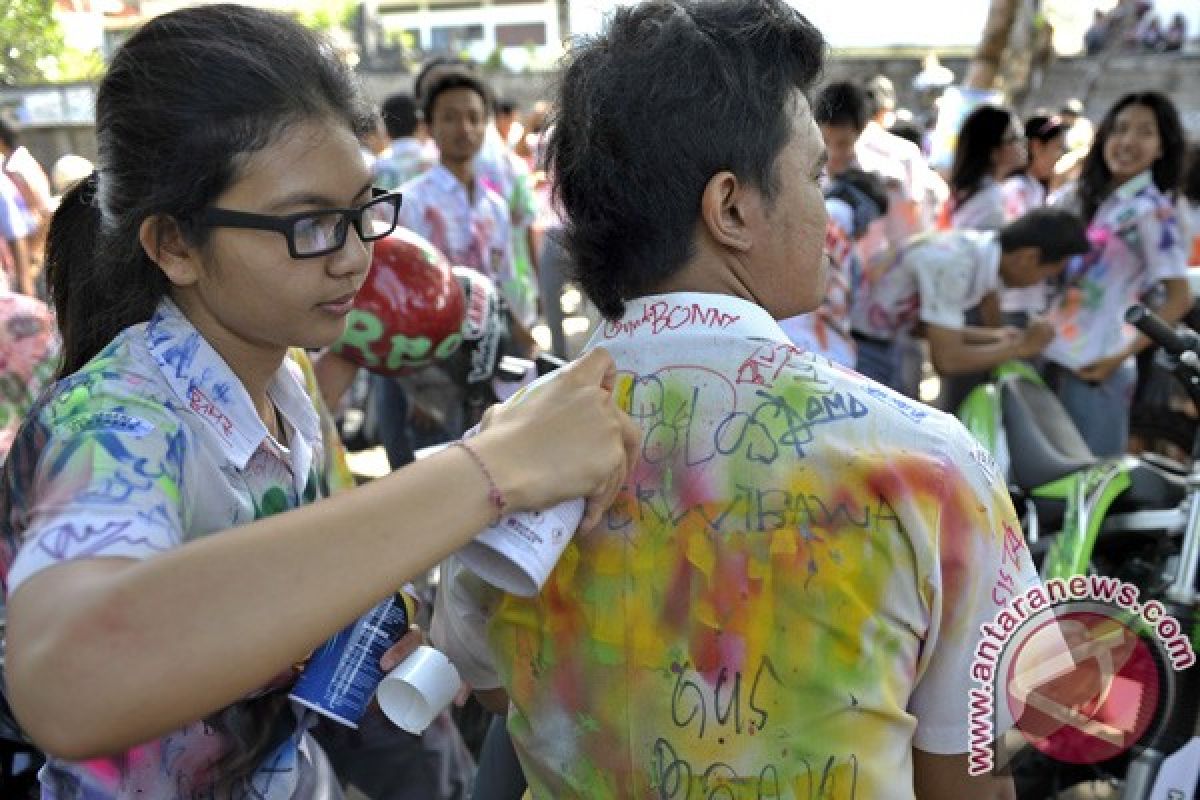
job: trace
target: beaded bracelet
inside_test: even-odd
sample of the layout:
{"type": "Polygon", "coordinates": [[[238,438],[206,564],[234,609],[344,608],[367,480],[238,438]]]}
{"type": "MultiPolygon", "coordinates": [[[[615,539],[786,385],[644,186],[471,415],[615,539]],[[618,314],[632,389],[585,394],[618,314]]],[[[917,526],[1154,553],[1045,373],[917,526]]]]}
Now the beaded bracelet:
{"type": "Polygon", "coordinates": [[[473,448],[464,440],[457,440],[451,444],[462,449],[474,462],[483,474],[489,486],[488,499],[497,511],[493,524],[502,518],[508,505],[503,493],[499,488],[487,466],[473,448]]]}

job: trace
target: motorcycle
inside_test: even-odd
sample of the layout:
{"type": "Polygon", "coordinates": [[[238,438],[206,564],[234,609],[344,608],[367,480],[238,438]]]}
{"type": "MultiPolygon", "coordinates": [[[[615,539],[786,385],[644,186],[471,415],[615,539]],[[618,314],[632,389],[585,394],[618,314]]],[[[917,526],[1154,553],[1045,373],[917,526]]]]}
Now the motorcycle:
{"type": "MultiPolygon", "coordinates": [[[[1197,566],[1200,561],[1200,437],[1193,428],[1188,469],[1156,454],[1100,459],[1092,454],[1055,395],[1027,363],[1008,363],[995,370],[992,380],[971,391],[959,410],[959,418],[992,455],[1008,479],[1010,492],[1043,582],[1080,575],[1109,576],[1137,587],[1144,602],[1157,601],[1195,641],[1200,641],[1200,597],[1197,593],[1197,566]]],[[[1118,757],[1087,767],[1064,766],[1028,749],[1012,761],[1020,798],[1055,796],[1060,782],[1073,783],[1095,778],[1120,786],[1125,800],[1179,800],[1194,797],[1200,773],[1200,667],[1193,665],[1170,678],[1168,666],[1160,662],[1159,717],[1135,744],[1118,757]]],[[[1200,337],[1181,338],[1144,307],[1134,306],[1128,320],[1175,357],[1174,372],[1194,402],[1200,400],[1200,337]]]]}

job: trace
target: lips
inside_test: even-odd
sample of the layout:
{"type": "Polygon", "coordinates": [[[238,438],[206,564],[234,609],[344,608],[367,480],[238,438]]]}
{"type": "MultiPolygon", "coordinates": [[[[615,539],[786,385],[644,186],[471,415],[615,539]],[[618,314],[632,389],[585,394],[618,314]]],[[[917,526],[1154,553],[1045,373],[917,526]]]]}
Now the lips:
{"type": "Polygon", "coordinates": [[[352,308],[356,293],[351,292],[329,301],[319,304],[318,308],[334,313],[341,314],[347,313],[352,308]]]}

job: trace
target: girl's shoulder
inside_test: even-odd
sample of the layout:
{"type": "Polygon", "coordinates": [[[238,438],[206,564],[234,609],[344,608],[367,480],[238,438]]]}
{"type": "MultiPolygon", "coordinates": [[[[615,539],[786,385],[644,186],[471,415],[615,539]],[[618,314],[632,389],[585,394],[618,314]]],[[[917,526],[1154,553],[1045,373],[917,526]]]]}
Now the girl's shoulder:
{"type": "Polygon", "coordinates": [[[1108,212],[1104,214],[1114,225],[1121,226],[1130,224],[1147,217],[1162,219],[1173,216],[1177,213],[1176,204],[1170,195],[1164,192],[1151,180],[1135,180],[1115,191],[1097,214],[1108,212]]]}
{"type": "Polygon", "coordinates": [[[109,427],[126,427],[132,432],[155,430],[172,433],[182,426],[179,402],[164,379],[160,368],[136,337],[122,334],[78,371],[55,382],[44,395],[37,408],[38,420],[53,431],[70,431],[99,424],[109,427]]]}

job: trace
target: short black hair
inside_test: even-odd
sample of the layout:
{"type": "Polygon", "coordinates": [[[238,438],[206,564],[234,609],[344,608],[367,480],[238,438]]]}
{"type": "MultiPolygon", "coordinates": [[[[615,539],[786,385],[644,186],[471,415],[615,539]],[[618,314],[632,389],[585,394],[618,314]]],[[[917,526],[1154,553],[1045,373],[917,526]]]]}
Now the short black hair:
{"type": "Polygon", "coordinates": [[[814,103],[813,113],[817,124],[842,127],[849,126],[858,131],[862,131],[866,126],[868,119],[867,94],[858,84],[848,81],[835,81],[825,86],[818,94],[814,103]]]}
{"type": "Polygon", "coordinates": [[[1058,116],[1040,113],[1027,118],[1024,125],[1024,133],[1027,140],[1038,140],[1042,142],[1048,142],[1060,135],[1066,134],[1068,127],[1067,122],[1058,116]]]}
{"type": "Polygon", "coordinates": [[[921,149],[923,149],[923,135],[921,130],[915,122],[897,121],[888,131],[894,135],[911,142],[921,149]]]}
{"type": "Polygon", "coordinates": [[[1010,222],[998,232],[998,239],[1003,251],[1008,252],[1031,246],[1040,249],[1040,263],[1047,264],[1059,261],[1069,256],[1085,254],[1090,250],[1090,245],[1084,222],[1077,214],[1058,208],[1037,208],[1010,222]]]}
{"type": "Polygon", "coordinates": [[[517,109],[517,105],[514,101],[507,99],[497,100],[495,107],[497,114],[511,114],[515,113],[517,109]]]}
{"type": "Polygon", "coordinates": [[[468,89],[473,91],[481,97],[486,113],[490,115],[493,108],[493,99],[491,91],[486,82],[469,70],[455,68],[440,75],[429,85],[422,100],[422,113],[427,124],[431,124],[436,101],[441,94],[456,89],[468,89]]]}
{"type": "Polygon", "coordinates": [[[419,106],[424,107],[424,95],[428,88],[427,83],[431,83],[431,76],[436,70],[441,71],[446,68],[451,67],[468,71],[472,70],[474,65],[470,62],[458,57],[448,56],[434,56],[424,61],[414,78],[413,87],[413,94],[419,106]]]}
{"type": "Polygon", "coordinates": [[[605,318],[619,318],[628,299],[651,293],[693,257],[695,228],[705,187],[714,174],[728,170],[771,202],[778,190],[777,157],[791,136],[794,92],[807,93],[821,74],[826,48],[824,37],[798,11],[782,0],[654,0],[617,8],[602,34],[579,41],[563,67],[557,97],[557,115],[547,148],[548,169],[556,176],[556,194],[566,212],[566,242],[573,262],[574,276],[605,318]]]}
{"type": "Polygon", "coordinates": [[[417,130],[418,120],[416,101],[412,95],[400,93],[388,96],[384,101],[381,107],[381,115],[389,138],[394,139],[413,136],[417,130]]]}
{"type": "Polygon", "coordinates": [[[16,149],[19,142],[19,136],[15,127],[6,120],[0,117],[0,144],[11,150],[16,149]]]}

